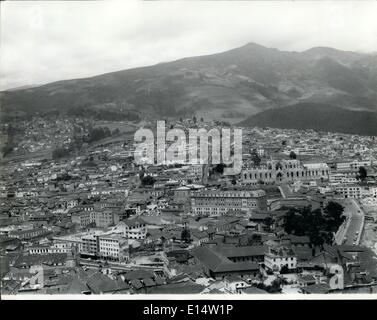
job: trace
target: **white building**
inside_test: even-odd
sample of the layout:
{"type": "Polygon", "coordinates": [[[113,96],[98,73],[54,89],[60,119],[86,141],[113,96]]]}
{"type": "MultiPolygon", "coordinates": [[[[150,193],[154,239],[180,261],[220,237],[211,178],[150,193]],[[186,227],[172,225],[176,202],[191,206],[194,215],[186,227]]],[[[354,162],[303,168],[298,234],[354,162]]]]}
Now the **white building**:
{"type": "Polygon", "coordinates": [[[264,259],[264,263],[266,268],[272,271],[281,271],[282,267],[285,266],[290,270],[292,270],[296,269],[297,265],[297,258],[294,254],[294,253],[288,250],[280,249],[270,249],[270,252],[265,254],[264,259]]]}
{"type": "Polygon", "coordinates": [[[359,167],[370,167],[372,164],[371,160],[362,160],[360,161],[356,160],[352,160],[354,161],[340,162],[336,163],[336,169],[339,171],[350,171],[348,170],[354,171],[358,171],[359,169],[359,167]]]}
{"type": "Polygon", "coordinates": [[[336,191],[341,198],[352,198],[359,199],[369,197],[376,198],[377,196],[377,186],[360,185],[356,184],[348,184],[346,185],[337,185],[335,188],[336,191]]]}
{"type": "Polygon", "coordinates": [[[134,218],[119,222],[113,229],[114,231],[117,230],[116,232],[121,232],[125,238],[131,239],[142,240],[146,238],[147,231],[147,227],[145,222],[142,220],[138,218],[134,218]]]}
{"type": "Polygon", "coordinates": [[[121,261],[128,260],[128,248],[129,248],[127,239],[118,234],[112,234],[108,235],[98,236],[98,254],[101,258],[106,259],[121,261]]]}

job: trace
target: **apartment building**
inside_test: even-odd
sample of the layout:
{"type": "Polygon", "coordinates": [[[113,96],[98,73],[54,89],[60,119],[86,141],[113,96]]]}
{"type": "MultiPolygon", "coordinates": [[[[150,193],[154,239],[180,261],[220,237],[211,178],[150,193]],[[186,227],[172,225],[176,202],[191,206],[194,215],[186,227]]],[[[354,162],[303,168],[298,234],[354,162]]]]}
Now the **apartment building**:
{"type": "Polygon", "coordinates": [[[356,172],[358,171],[360,167],[370,167],[372,164],[371,160],[352,160],[354,161],[341,162],[337,162],[335,166],[337,171],[352,171],[356,172]]]}
{"type": "Polygon", "coordinates": [[[335,189],[338,194],[341,198],[353,198],[360,199],[365,197],[369,197],[376,198],[377,196],[377,187],[373,185],[371,186],[365,185],[351,184],[345,185],[339,185],[335,187],[335,189]]]}
{"type": "Polygon", "coordinates": [[[98,209],[100,210],[84,211],[80,212],[76,214],[72,215],[71,219],[73,223],[77,223],[81,227],[83,228],[87,226],[92,223],[97,227],[107,227],[114,224],[118,223],[120,219],[119,214],[111,209],[98,209]]]}
{"type": "Polygon", "coordinates": [[[233,190],[204,190],[206,191],[201,191],[191,196],[191,212],[196,215],[214,215],[216,216],[223,215],[232,210],[239,210],[249,212],[256,210],[267,210],[266,193],[262,190],[253,190],[249,191],[233,190]]]}
{"type": "Polygon", "coordinates": [[[108,235],[98,236],[98,255],[102,258],[106,260],[110,260],[123,261],[128,260],[128,242],[125,238],[118,234],[112,234],[108,235]]]}
{"type": "Polygon", "coordinates": [[[281,271],[281,269],[285,266],[289,269],[291,270],[296,269],[297,265],[297,258],[292,250],[287,250],[283,248],[278,249],[274,249],[270,248],[269,252],[265,254],[264,259],[264,263],[266,268],[272,271],[281,271]]]}
{"type": "Polygon", "coordinates": [[[136,218],[134,219],[129,219],[125,221],[121,221],[123,222],[125,226],[125,230],[124,234],[126,238],[131,239],[136,239],[140,240],[146,238],[147,230],[146,224],[143,220],[136,218]]]}
{"type": "Polygon", "coordinates": [[[81,238],[82,240],[81,254],[85,256],[89,256],[106,260],[123,261],[128,260],[128,241],[122,235],[118,234],[104,234],[100,235],[90,234],[91,235],[86,235],[81,238]]]}

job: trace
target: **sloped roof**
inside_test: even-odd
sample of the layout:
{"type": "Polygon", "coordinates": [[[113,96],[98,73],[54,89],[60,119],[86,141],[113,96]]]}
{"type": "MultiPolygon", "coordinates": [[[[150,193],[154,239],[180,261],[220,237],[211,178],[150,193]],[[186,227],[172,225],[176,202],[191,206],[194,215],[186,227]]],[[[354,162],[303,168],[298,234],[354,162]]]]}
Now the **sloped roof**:
{"type": "Polygon", "coordinates": [[[330,288],[328,284],[313,284],[315,285],[304,286],[306,287],[301,287],[301,290],[307,293],[314,294],[325,294],[329,292],[330,288]]]}
{"type": "Polygon", "coordinates": [[[139,289],[143,287],[143,285],[140,280],[136,279],[134,279],[130,281],[131,286],[135,288],[135,289],[139,289]]]}
{"type": "Polygon", "coordinates": [[[143,278],[143,282],[146,287],[148,287],[155,286],[156,284],[156,282],[151,278],[145,278],[144,280],[143,278]]]}
{"type": "Polygon", "coordinates": [[[300,236],[292,235],[288,235],[283,238],[283,239],[287,239],[291,241],[291,243],[308,244],[310,243],[310,240],[308,236],[300,236]]]}
{"type": "Polygon", "coordinates": [[[111,279],[107,276],[99,272],[93,274],[89,277],[88,278],[86,283],[87,285],[93,293],[100,293],[111,292],[126,289],[130,287],[124,282],[120,280],[113,280],[111,279]]]}
{"type": "Polygon", "coordinates": [[[260,289],[256,287],[248,287],[244,289],[243,288],[243,293],[248,294],[268,294],[268,292],[264,290],[260,289]]]}
{"type": "Polygon", "coordinates": [[[153,272],[152,272],[145,270],[135,270],[128,272],[124,275],[125,281],[131,281],[136,279],[141,280],[139,279],[151,278],[154,276],[153,272]]]}
{"type": "Polygon", "coordinates": [[[305,274],[307,275],[303,275],[299,277],[299,280],[308,282],[315,281],[316,281],[316,279],[313,275],[309,274],[305,274]]]}
{"type": "Polygon", "coordinates": [[[172,283],[159,286],[151,287],[148,292],[150,294],[198,294],[202,292],[205,288],[204,286],[194,283],[196,282],[190,281],[185,281],[187,282],[176,283],[172,283]]]}
{"type": "Polygon", "coordinates": [[[139,225],[145,225],[146,223],[145,221],[137,217],[137,218],[125,220],[121,221],[124,222],[127,226],[132,227],[139,225]]]}
{"type": "Polygon", "coordinates": [[[73,278],[72,276],[72,280],[68,287],[67,286],[66,293],[69,294],[80,294],[84,291],[88,291],[89,289],[85,283],[81,280],[80,280],[78,276],[74,276],[73,278]]]}
{"type": "Polygon", "coordinates": [[[256,263],[248,262],[243,262],[235,263],[231,261],[226,257],[220,253],[215,251],[210,248],[206,247],[200,247],[192,251],[193,255],[205,266],[209,269],[214,272],[230,272],[235,271],[254,270],[258,270],[260,266],[256,263]]]}
{"type": "Polygon", "coordinates": [[[264,255],[264,253],[268,251],[268,247],[263,245],[258,245],[254,246],[242,246],[238,247],[230,246],[218,246],[213,249],[228,258],[230,258],[252,256],[257,256],[264,255]]]}
{"type": "Polygon", "coordinates": [[[292,249],[295,255],[297,256],[298,260],[304,261],[309,260],[313,257],[312,254],[312,250],[311,248],[303,247],[293,247],[292,249]]]}
{"type": "Polygon", "coordinates": [[[39,254],[35,254],[21,255],[17,260],[15,264],[16,266],[27,265],[39,265],[43,263],[44,264],[60,264],[65,262],[67,258],[67,254],[65,253],[50,253],[48,254],[41,255],[39,254]]]}

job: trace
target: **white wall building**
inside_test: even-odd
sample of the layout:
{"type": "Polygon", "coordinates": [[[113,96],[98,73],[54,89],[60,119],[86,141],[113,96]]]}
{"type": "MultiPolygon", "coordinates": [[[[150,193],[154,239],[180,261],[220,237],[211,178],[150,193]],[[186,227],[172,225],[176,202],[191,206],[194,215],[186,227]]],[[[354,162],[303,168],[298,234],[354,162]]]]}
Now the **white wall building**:
{"type": "Polygon", "coordinates": [[[266,268],[272,271],[281,271],[282,267],[285,266],[289,269],[291,270],[296,269],[297,265],[297,258],[293,253],[286,250],[275,250],[271,249],[270,252],[265,254],[264,259],[264,263],[266,268]]]}

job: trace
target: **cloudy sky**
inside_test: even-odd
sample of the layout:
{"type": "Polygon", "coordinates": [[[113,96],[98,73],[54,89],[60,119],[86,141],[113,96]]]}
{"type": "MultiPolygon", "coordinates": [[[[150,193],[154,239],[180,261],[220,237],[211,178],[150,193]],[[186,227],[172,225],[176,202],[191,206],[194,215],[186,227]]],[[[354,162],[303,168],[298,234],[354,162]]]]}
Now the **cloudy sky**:
{"type": "Polygon", "coordinates": [[[1,2],[0,67],[0,90],[32,84],[42,84],[58,80],[85,77],[113,71],[178,59],[184,57],[220,52],[252,42],[284,50],[302,51],[315,46],[329,46],[344,50],[367,52],[377,52],[377,1],[294,2],[290,1],[270,2],[240,1],[146,1],[129,0],[120,2],[114,1],[31,1],[1,2]]]}

